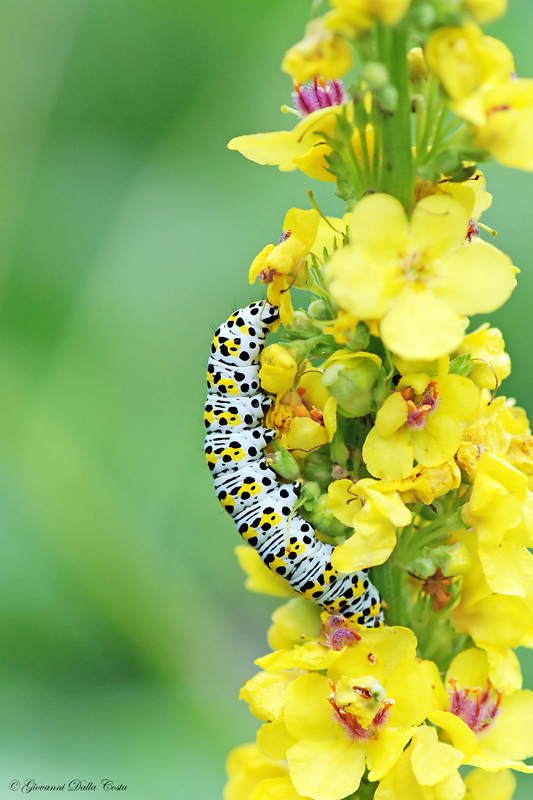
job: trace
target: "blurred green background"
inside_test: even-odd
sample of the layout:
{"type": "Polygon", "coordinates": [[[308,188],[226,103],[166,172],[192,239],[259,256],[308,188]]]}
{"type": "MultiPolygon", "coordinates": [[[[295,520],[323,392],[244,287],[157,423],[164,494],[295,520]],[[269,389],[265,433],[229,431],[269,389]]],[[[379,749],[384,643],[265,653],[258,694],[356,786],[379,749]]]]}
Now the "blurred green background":
{"type": "MultiPolygon", "coordinates": [[[[287,208],[307,205],[308,178],[259,167],[226,150],[226,141],[238,134],[289,127],[278,107],[290,97],[291,81],[278,70],[283,51],[300,38],[308,14],[309,0],[207,0],[194,4],[176,0],[0,0],[0,506],[2,553],[0,561],[0,727],[0,798],[10,797],[9,780],[33,778],[40,784],[108,778],[128,785],[128,800],[214,800],[221,796],[225,756],[231,747],[253,738],[257,724],[237,696],[242,680],[254,674],[253,659],[266,652],[265,633],[276,601],[246,593],[232,550],[238,542],[233,525],[216,502],[202,452],[205,366],[212,330],[235,309],[261,296],[261,289],[247,286],[247,266],[264,245],[277,239],[287,208]]],[[[514,370],[504,388],[532,413],[530,364],[533,285],[532,176],[492,166],[487,171],[495,205],[483,218],[499,230],[498,244],[522,269],[518,292],[491,320],[503,329],[514,370]]],[[[533,3],[511,0],[508,16],[490,29],[512,46],[520,75],[533,75],[533,3]]],[[[343,210],[327,185],[316,192],[326,212],[341,215],[343,210]]],[[[533,656],[525,653],[526,683],[533,687],[533,656]]]]}

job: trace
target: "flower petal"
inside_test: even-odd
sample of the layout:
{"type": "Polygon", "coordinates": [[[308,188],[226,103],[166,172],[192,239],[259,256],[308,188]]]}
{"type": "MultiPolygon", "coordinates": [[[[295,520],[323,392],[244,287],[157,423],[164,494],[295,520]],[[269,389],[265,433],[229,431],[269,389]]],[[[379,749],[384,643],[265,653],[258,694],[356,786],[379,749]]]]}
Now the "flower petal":
{"type": "Polygon", "coordinates": [[[351,794],[358,789],[365,767],[365,756],[363,748],[345,738],[334,741],[311,742],[303,739],[289,750],[287,755],[290,773],[294,786],[300,794],[307,795],[314,800],[338,800],[351,794]]]}
{"type": "Polygon", "coordinates": [[[469,218],[473,210],[475,197],[472,190],[470,213],[460,203],[445,195],[432,195],[425,198],[416,205],[411,221],[411,235],[410,250],[416,250],[425,261],[432,261],[441,257],[446,253],[460,246],[467,234],[469,218]]]}
{"type": "Polygon", "coordinates": [[[437,297],[428,289],[420,286],[406,288],[396,300],[394,305],[381,322],[380,329],[384,344],[396,354],[405,359],[430,361],[453,351],[462,340],[467,323],[448,303],[437,297]]]}
{"type": "Polygon", "coordinates": [[[516,285],[516,269],[509,257],[493,246],[479,239],[458,249],[447,259],[441,263],[441,274],[431,283],[435,296],[445,301],[457,312],[470,316],[480,313],[489,313],[499,308],[508,299],[516,285]]]}

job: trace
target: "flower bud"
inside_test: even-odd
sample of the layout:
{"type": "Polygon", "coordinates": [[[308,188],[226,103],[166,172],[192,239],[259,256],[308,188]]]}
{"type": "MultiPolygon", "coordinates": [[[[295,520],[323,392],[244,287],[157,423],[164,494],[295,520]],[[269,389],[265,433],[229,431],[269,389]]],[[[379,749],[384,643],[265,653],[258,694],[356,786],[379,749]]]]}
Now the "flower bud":
{"type": "Polygon", "coordinates": [[[433,7],[430,3],[424,3],[412,9],[412,24],[422,30],[427,30],[433,27],[436,20],[436,13],[433,7]]]}
{"type": "Polygon", "coordinates": [[[379,104],[383,110],[391,112],[396,111],[398,104],[398,91],[393,85],[388,85],[379,92],[379,104]]]}
{"type": "Polygon", "coordinates": [[[301,467],[302,478],[306,481],[311,481],[319,483],[324,488],[331,482],[331,472],[333,465],[325,447],[315,452],[310,453],[302,462],[301,467]]]}
{"type": "Polygon", "coordinates": [[[330,454],[333,462],[344,467],[346,466],[350,455],[350,453],[345,443],[339,430],[337,429],[330,444],[330,454]]]}
{"type": "Polygon", "coordinates": [[[323,535],[335,539],[341,537],[345,537],[353,532],[352,530],[337,519],[327,505],[328,494],[324,493],[317,500],[313,508],[306,516],[309,522],[323,535]]]}
{"type": "Polygon", "coordinates": [[[369,331],[367,325],[363,322],[359,322],[356,327],[353,335],[349,342],[347,342],[347,346],[350,350],[357,352],[365,349],[368,345],[370,337],[369,331]]]}
{"type": "Polygon", "coordinates": [[[423,50],[421,47],[414,47],[408,52],[407,59],[411,81],[415,84],[418,80],[427,78],[428,73],[427,66],[423,50]]]}
{"type": "Polygon", "coordinates": [[[308,310],[309,315],[311,319],[318,320],[326,320],[330,318],[330,313],[325,302],[321,299],[317,299],[310,304],[308,310]]]}
{"type": "Polygon", "coordinates": [[[291,354],[286,348],[279,344],[273,344],[266,347],[263,351],[260,358],[261,366],[259,373],[262,388],[271,393],[280,396],[289,390],[293,385],[296,376],[297,368],[297,363],[291,354]]]}
{"type": "Polygon", "coordinates": [[[470,551],[466,544],[458,542],[452,545],[435,548],[432,552],[432,558],[441,568],[442,572],[445,577],[454,577],[466,574],[470,569],[472,564],[470,551]]]}
{"type": "Polygon", "coordinates": [[[374,399],[373,395],[377,382],[379,371],[378,365],[368,358],[355,359],[353,364],[348,365],[344,362],[333,363],[326,368],[322,381],[339,404],[342,410],[347,416],[356,417],[363,416],[371,411],[374,406],[374,399]]]}
{"type": "Polygon", "coordinates": [[[372,61],[367,61],[364,66],[362,75],[363,79],[368,85],[369,89],[374,90],[382,88],[389,83],[389,74],[385,65],[380,62],[372,61]]]}
{"type": "Polygon", "coordinates": [[[283,446],[282,446],[274,452],[267,454],[266,459],[268,464],[283,478],[290,481],[297,480],[300,476],[300,468],[298,462],[290,452],[283,446]]]}
{"type": "Polygon", "coordinates": [[[307,331],[311,329],[312,323],[307,313],[298,309],[297,311],[294,311],[293,316],[290,327],[290,330],[299,331],[307,331]]]}

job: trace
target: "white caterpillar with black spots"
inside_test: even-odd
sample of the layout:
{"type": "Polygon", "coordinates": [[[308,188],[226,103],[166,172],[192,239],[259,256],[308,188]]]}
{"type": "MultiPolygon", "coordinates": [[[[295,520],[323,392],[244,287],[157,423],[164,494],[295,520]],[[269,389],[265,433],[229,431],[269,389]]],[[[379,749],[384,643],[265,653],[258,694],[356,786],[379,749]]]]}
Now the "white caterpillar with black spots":
{"type": "Polygon", "coordinates": [[[300,492],[299,482],[281,483],[277,475],[268,465],[263,450],[277,435],[274,430],[263,427],[262,421],[273,400],[261,389],[259,379],[260,355],[271,326],[279,317],[279,310],[266,302],[256,302],[243,309],[238,310],[215,332],[208,367],[208,393],[205,409],[205,456],[214,479],[215,492],[223,507],[232,517],[242,538],[257,551],[263,563],[275,573],[284,577],[296,592],[315,601],[329,613],[340,614],[368,627],[377,627],[383,620],[378,592],[369,580],[365,570],[349,574],[338,573],[331,565],[332,546],[317,539],[311,525],[293,510],[300,492]]]}

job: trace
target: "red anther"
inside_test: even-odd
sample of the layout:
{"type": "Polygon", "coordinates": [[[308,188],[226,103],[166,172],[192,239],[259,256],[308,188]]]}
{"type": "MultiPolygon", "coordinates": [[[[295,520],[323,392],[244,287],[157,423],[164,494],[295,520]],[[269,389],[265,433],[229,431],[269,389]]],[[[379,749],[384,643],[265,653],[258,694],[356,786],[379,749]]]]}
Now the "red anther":
{"type": "Polygon", "coordinates": [[[323,89],[326,90],[326,82],[324,78],[322,77],[320,77],[318,82],[323,89]]]}
{"type": "Polygon", "coordinates": [[[438,389],[437,382],[435,381],[430,381],[427,388],[429,389],[434,400],[438,397],[438,389]]]}
{"type": "Polygon", "coordinates": [[[301,90],[301,83],[294,81],[293,82],[294,88],[297,93],[299,94],[301,90]]]}
{"type": "Polygon", "coordinates": [[[322,411],[315,406],[312,406],[312,407],[310,411],[310,415],[313,420],[314,421],[322,425],[324,424],[323,413],[322,411]]]}
{"type": "Polygon", "coordinates": [[[300,397],[301,399],[308,389],[304,388],[306,387],[298,386],[296,390],[300,397]]]}
{"type": "Polygon", "coordinates": [[[412,390],[411,387],[406,387],[401,393],[402,397],[406,400],[408,400],[410,396],[412,390]]]}
{"type": "Polygon", "coordinates": [[[369,653],[367,656],[367,660],[373,665],[375,665],[378,661],[378,659],[376,655],[372,653],[369,653]]]}
{"type": "Polygon", "coordinates": [[[383,703],[382,706],[375,716],[372,721],[372,726],[376,727],[380,726],[384,724],[389,710],[394,704],[394,700],[390,699],[386,699],[383,703]]]}
{"type": "Polygon", "coordinates": [[[503,694],[503,690],[501,689],[497,689],[497,698],[494,709],[493,710],[491,716],[494,717],[500,706],[503,694]]]}
{"type": "Polygon", "coordinates": [[[474,725],[478,718],[480,710],[483,691],[480,687],[476,687],[472,690],[476,695],[476,712],[473,721],[474,725]]]}
{"type": "Polygon", "coordinates": [[[416,405],[415,404],[412,400],[407,400],[408,413],[410,414],[414,414],[416,415],[418,410],[416,405]]]}
{"type": "Polygon", "coordinates": [[[453,691],[456,696],[459,694],[457,686],[457,680],[455,677],[451,676],[448,678],[448,682],[452,687],[453,691]]]}
{"type": "Polygon", "coordinates": [[[262,269],[259,276],[261,284],[269,284],[273,282],[275,278],[278,274],[276,270],[272,268],[268,269],[262,269]]]}
{"type": "Polygon", "coordinates": [[[493,107],[487,111],[487,115],[490,115],[497,112],[509,110],[511,109],[511,106],[505,104],[501,104],[501,105],[493,107]]]}
{"type": "Polygon", "coordinates": [[[313,79],[315,91],[317,90],[318,78],[319,77],[315,75],[313,79]]]}
{"type": "Polygon", "coordinates": [[[352,691],[356,692],[366,699],[371,699],[372,695],[371,691],[366,687],[354,686],[352,686],[352,691]]]}

